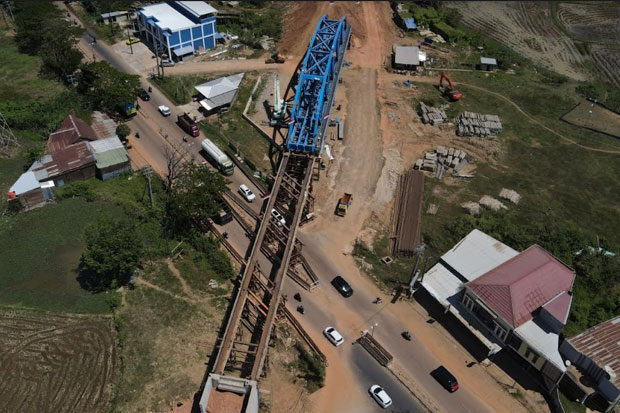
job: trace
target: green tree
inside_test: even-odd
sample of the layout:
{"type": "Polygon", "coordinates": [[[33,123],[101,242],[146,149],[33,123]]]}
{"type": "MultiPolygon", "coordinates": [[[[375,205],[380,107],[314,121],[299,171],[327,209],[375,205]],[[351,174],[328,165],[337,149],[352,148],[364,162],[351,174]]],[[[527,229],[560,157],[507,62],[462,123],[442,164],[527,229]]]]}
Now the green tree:
{"type": "Polygon", "coordinates": [[[139,80],[139,76],[126,74],[117,70],[104,61],[82,64],[78,87],[78,92],[86,97],[95,109],[103,110],[109,113],[120,113],[123,106],[127,103],[134,102],[141,89],[139,80]]]}
{"type": "Polygon", "coordinates": [[[122,140],[124,140],[131,132],[130,127],[123,123],[116,127],[116,135],[122,140]]]}
{"type": "Polygon", "coordinates": [[[128,283],[132,275],[140,264],[143,253],[143,246],[137,236],[136,225],[126,220],[116,220],[106,217],[101,217],[96,223],[88,226],[85,232],[86,248],[81,256],[79,266],[80,274],[78,278],[83,288],[96,292],[119,287],[128,283]]]}
{"type": "Polygon", "coordinates": [[[43,61],[42,72],[55,75],[65,80],[67,75],[72,74],[76,71],[80,64],[83,57],[82,52],[75,47],[82,33],[82,30],[71,25],[63,19],[51,19],[45,23],[41,30],[42,33],[41,46],[39,54],[43,61]]]}
{"type": "Polygon", "coordinates": [[[15,15],[16,33],[15,40],[21,53],[32,55],[36,55],[42,47],[42,27],[48,22],[52,20],[61,18],[61,11],[51,2],[33,2],[28,1],[24,2],[14,2],[15,8],[15,15]]]}
{"type": "Polygon", "coordinates": [[[44,153],[45,147],[42,143],[37,145],[26,149],[23,154],[24,162],[24,171],[28,170],[33,163],[41,158],[44,153]]]}
{"type": "Polygon", "coordinates": [[[166,201],[164,215],[164,227],[168,235],[180,237],[191,235],[197,231],[202,232],[206,227],[207,219],[217,214],[221,209],[221,196],[227,189],[227,181],[219,174],[203,166],[192,164],[186,164],[172,183],[166,201]]]}

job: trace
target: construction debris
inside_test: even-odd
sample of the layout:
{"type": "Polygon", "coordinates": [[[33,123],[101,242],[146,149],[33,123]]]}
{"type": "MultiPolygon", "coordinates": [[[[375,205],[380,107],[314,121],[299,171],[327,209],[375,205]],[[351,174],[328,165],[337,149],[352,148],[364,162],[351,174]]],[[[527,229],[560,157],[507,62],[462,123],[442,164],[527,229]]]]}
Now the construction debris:
{"type": "Polygon", "coordinates": [[[465,209],[469,212],[470,215],[475,216],[479,215],[481,210],[480,204],[479,204],[475,202],[466,202],[462,204],[461,203],[461,207],[465,209]]]}
{"type": "Polygon", "coordinates": [[[458,136],[469,137],[490,137],[498,135],[502,130],[502,125],[500,119],[497,115],[481,114],[466,111],[460,114],[457,119],[457,126],[456,133],[458,136]]]}
{"type": "Polygon", "coordinates": [[[423,159],[418,159],[414,165],[414,169],[435,172],[435,177],[441,179],[448,168],[449,169],[453,169],[457,174],[467,163],[467,156],[466,152],[455,148],[446,148],[442,146],[437,146],[434,152],[426,152],[423,159]]]}
{"type": "Polygon", "coordinates": [[[494,211],[497,211],[501,209],[507,209],[507,207],[500,201],[490,196],[486,195],[484,195],[478,202],[479,204],[488,208],[494,211]]]}
{"type": "Polygon", "coordinates": [[[499,197],[510,201],[515,204],[518,204],[521,198],[520,194],[513,190],[504,188],[499,192],[499,197]]]}
{"type": "Polygon", "coordinates": [[[428,207],[426,213],[430,215],[435,215],[438,211],[438,205],[431,203],[428,207]]]}
{"type": "Polygon", "coordinates": [[[420,244],[422,203],[422,198],[424,182],[424,174],[420,171],[410,171],[401,175],[398,187],[397,194],[396,205],[392,221],[392,226],[391,249],[393,255],[402,255],[409,256],[413,255],[420,244]]]}
{"type": "Polygon", "coordinates": [[[421,117],[422,122],[425,124],[430,124],[434,126],[440,125],[447,120],[447,116],[445,112],[441,109],[426,105],[422,102],[420,102],[420,108],[418,113],[421,117]]]}

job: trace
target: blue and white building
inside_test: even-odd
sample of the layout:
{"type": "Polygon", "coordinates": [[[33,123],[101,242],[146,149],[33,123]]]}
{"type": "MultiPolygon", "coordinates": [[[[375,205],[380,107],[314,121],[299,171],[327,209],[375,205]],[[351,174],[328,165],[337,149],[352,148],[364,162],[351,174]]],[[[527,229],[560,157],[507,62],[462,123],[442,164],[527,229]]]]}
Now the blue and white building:
{"type": "Polygon", "coordinates": [[[214,48],[216,43],[215,37],[217,33],[216,24],[216,16],[217,10],[203,1],[178,1],[174,2],[160,3],[142,7],[136,14],[141,37],[154,51],[159,51],[166,54],[170,60],[182,60],[192,55],[201,48],[208,50],[214,48]]]}

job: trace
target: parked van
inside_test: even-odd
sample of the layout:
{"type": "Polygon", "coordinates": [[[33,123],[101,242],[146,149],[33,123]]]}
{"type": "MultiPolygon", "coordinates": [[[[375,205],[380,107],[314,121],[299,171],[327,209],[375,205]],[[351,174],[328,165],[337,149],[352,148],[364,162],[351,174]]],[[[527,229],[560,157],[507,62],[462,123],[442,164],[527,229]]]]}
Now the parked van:
{"type": "Polygon", "coordinates": [[[177,116],[178,125],[186,132],[192,136],[195,137],[199,136],[200,132],[197,124],[188,114],[185,113],[177,116]]]}

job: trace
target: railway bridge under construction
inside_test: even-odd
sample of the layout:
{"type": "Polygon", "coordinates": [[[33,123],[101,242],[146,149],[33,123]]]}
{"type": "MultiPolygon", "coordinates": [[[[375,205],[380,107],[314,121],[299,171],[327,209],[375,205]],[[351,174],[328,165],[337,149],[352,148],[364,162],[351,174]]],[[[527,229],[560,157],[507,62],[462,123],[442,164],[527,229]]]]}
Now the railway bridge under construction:
{"type": "Polygon", "coordinates": [[[282,157],[269,199],[263,207],[260,225],[254,237],[251,253],[244,270],[223,336],[218,341],[216,358],[203,388],[199,404],[201,413],[241,412],[257,413],[259,404],[258,383],[263,373],[269,342],[281,303],[281,290],[291,263],[291,257],[297,253],[301,246],[296,239],[296,232],[301,221],[307,213],[316,156],[322,152],[325,131],[344,59],[350,40],[351,28],[345,17],[335,20],[325,15],[319,20],[301,65],[290,115],[288,131],[282,157]],[[259,254],[265,254],[272,268],[260,268],[259,254]],[[274,209],[284,217],[285,224],[270,213],[274,209]]]}

